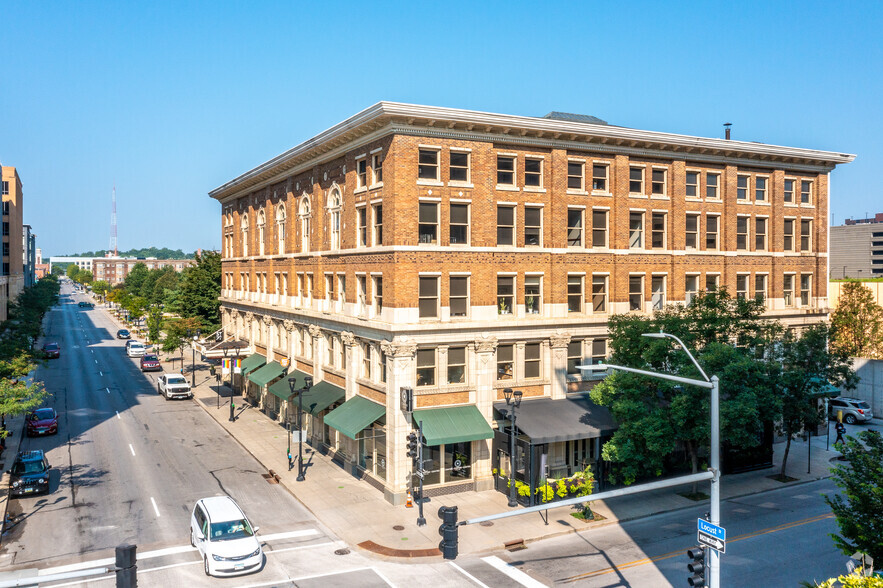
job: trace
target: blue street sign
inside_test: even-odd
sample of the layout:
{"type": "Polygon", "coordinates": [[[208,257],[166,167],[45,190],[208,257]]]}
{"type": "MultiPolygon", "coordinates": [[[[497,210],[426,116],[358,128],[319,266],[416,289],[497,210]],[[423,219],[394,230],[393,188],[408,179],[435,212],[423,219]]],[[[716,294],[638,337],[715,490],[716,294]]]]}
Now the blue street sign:
{"type": "Polygon", "coordinates": [[[726,541],[726,530],[722,527],[713,524],[699,517],[698,522],[698,530],[706,534],[714,537],[723,541],[726,541]]]}

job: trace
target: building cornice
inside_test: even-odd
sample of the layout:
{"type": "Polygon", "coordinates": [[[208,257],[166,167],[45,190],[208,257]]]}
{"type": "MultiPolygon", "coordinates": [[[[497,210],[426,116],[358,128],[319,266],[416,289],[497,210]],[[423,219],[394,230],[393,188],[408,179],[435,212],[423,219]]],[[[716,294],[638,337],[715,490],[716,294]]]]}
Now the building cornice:
{"type": "Polygon", "coordinates": [[[730,163],[811,171],[829,171],[837,165],[854,161],[855,155],[825,151],[633,129],[616,126],[391,102],[379,102],[211,191],[208,195],[222,202],[333,158],[368,141],[392,133],[446,137],[451,136],[467,139],[587,150],[603,153],[622,153],[636,156],[661,157],[723,163],[730,163]]]}

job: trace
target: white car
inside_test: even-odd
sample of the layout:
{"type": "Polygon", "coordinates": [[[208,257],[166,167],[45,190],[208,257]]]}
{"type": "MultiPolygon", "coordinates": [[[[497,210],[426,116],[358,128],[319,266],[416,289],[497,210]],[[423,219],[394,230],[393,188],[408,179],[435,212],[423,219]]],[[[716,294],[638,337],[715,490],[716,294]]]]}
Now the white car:
{"type": "Polygon", "coordinates": [[[157,381],[157,387],[158,393],[162,394],[167,400],[174,398],[192,398],[193,394],[190,385],[184,376],[177,374],[162,374],[157,381]]]}
{"type": "Polygon", "coordinates": [[[127,353],[128,357],[142,357],[146,353],[147,349],[142,343],[138,342],[132,342],[127,345],[127,353]]]}
{"type": "Polygon", "coordinates": [[[260,542],[256,536],[259,527],[252,527],[246,516],[235,501],[230,496],[216,496],[199,500],[194,507],[191,517],[191,544],[196,547],[204,561],[204,572],[210,576],[231,576],[258,571],[263,563],[263,554],[260,542]]]}

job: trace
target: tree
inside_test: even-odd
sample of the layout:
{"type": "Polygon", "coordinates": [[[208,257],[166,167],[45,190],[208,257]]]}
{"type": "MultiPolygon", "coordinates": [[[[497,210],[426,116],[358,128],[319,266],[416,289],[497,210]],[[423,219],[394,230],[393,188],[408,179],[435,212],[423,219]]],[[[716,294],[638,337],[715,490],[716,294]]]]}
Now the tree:
{"type": "Polygon", "coordinates": [[[111,289],[110,285],[107,281],[101,280],[92,282],[92,291],[96,294],[102,296],[106,296],[111,289]]]}
{"type": "Polygon", "coordinates": [[[831,346],[851,357],[880,358],[883,353],[883,308],[874,302],[873,293],[860,282],[849,281],[843,284],[837,308],[831,316],[832,337],[831,346]]]}
{"type": "Polygon", "coordinates": [[[72,263],[67,266],[66,271],[66,276],[72,280],[76,281],[76,277],[80,270],[80,268],[75,264],[72,263]]]}
{"type": "Polygon", "coordinates": [[[215,330],[220,327],[220,304],[219,300],[221,281],[221,257],[219,253],[211,251],[206,251],[201,255],[197,255],[195,264],[185,269],[181,281],[175,311],[183,317],[200,318],[207,332],[215,330]]]}
{"type": "Polygon", "coordinates": [[[137,262],[129,271],[124,280],[124,287],[131,295],[141,295],[141,286],[147,278],[150,270],[147,267],[143,262],[137,262]]]}
{"type": "Polygon", "coordinates": [[[875,431],[867,430],[858,433],[858,439],[848,437],[846,443],[839,447],[846,463],[832,467],[834,482],[844,493],[824,497],[835,515],[841,535],[831,534],[837,547],[849,557],[856,552],[864,552],[871,556],[875,562],[883,562],[883,435],[875,431]]]}
{"type": "Polygon", "coordinates": [[[163,324],[163,308],[161,304],[152,304],[149,309],[147,318],[148,340],[152,343],[157,343],[160,339],[160,335],[163,324]]]}
{"type": "Polygon", "coordinates": [[[169,291],[174,291],[178,289],[180,285],[180,275],[172,266],[167,266],[158,270],[156,279],[154,283],[152,292],[146,294],[152,303],[164,303],[168,304],[169,291]]]}
{"type": "Polygon", "coordinates": [[[786,467],[792,439],[802,431],[815,427],[824,417],[818,402],[819,398],[834,391],[833,387],[855,388],[857,380],[848,355],[830,348],[828,344],[830,329],[824,324],[810,326],[801,335],[792,330],[786,332],[779,345],[770,348],[768,359],[783,366],[780,375],[771,383],[781,398],[781,412],[778,426],[780,433],[787,437],[780,476],[786,476],[786,467]]]}
{"type": "Polygon", "coordinates": [[[77,273],[74,279],[76,282],[84,285],[89,284],[93,281],[93,275],[91,271],[87,270],[82,270],[77,273]]]}
{"type": "Polygon", "coordinates": [[[57,277],[59,277],[63,275],[67,275],[65,273],[65,269],[58,265],[53,265],[51,272],[51,274],[57,277]]]}
{"type": "Polygon", "coordinates": [[[189,342],[188,337],[188,333],[192,333],[201,328],[201,322],[199,318],[193,317],[194,318],[175,319],[166,321],[165,326],[166,335],[162,343],[162,350],[167,353],[172,354],[176,351],[180,350],[182,355],[182,368],[183,366],[183,350],[189,342]]]}

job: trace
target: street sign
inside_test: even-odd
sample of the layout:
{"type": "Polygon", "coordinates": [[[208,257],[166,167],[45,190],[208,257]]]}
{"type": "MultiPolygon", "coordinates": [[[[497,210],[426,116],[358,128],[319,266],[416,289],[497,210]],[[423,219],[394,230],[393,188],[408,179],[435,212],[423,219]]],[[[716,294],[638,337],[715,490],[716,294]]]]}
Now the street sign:
{"type": "Polygon", "coordinates": [[[714,537],[722,541],[726,541],[726,530],[722,527],[714,524],[704,519],[700,518],[697,521],[698,530],[706,534],[714,537]]]}
{"type": "Polygon", "coordinates": [[[704,531],[698,530],[698,541],[700,545],[714,549],[721,553],[725,553],[725,548],[726,544],[725,540],[716,537],[703,532],[704,531]]]}

